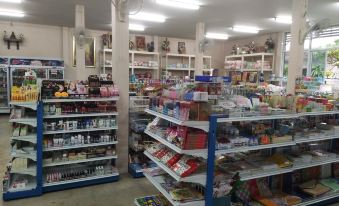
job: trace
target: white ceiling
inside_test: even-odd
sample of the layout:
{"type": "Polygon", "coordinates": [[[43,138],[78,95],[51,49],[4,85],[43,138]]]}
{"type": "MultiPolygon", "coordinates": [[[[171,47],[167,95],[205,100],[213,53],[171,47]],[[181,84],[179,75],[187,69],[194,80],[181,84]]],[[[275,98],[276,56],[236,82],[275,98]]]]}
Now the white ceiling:
{"type": "MultiPolygon", "coordinates": [[[[195,24],[198,22],[206,22],[206,32],[224,32],[229,34],[232,38],[236,38],[248,36],[240,33],[233,33],[229,28],[236,24],[259,27],[263,30],[259,33],[267,33],[281,31],[287,31],[290,27],[287,25],[275,23],[270,19],[278,15],[291,15],[292,0],[199,0],[202,4],[201,8],[197,11],[191,10],[185,10],[162,6],[155,3],[155,0],[145,0],[142,11],[163,14],[169,19],[163,24],[159,23],[141,22],[148,28],[142,33],[153,35],[187,38],[194,38],[195,34],[195,24]]],[[[110,0],[24,0],[24,3],[18,5],[5,3],[0,2],[0,8],[17,9],[24,10],[27,14],[24,18],[11,18],[0,16],[0,20],[10,20],[31,23],[74,27],[74,16],[75,4],[82,4],[86,6],[86,27],[92,29],[105,30],[109,30],[111,12],[110,7],[110,0]]],[[[323,18],[329,18],[333,25],[339,24],[339,0],[309,0],[309,19],[314,21],[323,18]]],[[[130,21],[134,23],[141,23],[134,20],[130,21]]],[[[137,2],[141,1],[134,0],[130,0],[137,2]]]]}

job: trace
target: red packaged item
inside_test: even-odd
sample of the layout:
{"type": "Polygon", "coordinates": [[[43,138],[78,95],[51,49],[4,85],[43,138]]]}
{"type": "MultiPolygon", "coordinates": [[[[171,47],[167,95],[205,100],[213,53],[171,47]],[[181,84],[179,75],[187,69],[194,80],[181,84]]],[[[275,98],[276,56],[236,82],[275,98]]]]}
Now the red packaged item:
{"type": "Polygon", "coordinates": [[[178,154],[174,152],[171,151],[169,152],[165,155],[162,157],[161,162],[163,162],[163,163],[168,165],[170,167],[179,161],[182,156],[181,154],[178,154]]]}
{"type": "Polygon", "coordinates": [[[184,156],[176,163],[171,167],[172,170],[181,177],[186,177],[190,175],[195,172],[198,168],[199,167],[199,163],[198,160],[192,159],[190,157],[186,156],[184,156]]]}
{"type": "Polygon", "coordinates": [[[168,153],[170,151],[166,148],[164,148],[153,154],[153,156],[154,156],[159,159],[160,159],[168,153]]]}

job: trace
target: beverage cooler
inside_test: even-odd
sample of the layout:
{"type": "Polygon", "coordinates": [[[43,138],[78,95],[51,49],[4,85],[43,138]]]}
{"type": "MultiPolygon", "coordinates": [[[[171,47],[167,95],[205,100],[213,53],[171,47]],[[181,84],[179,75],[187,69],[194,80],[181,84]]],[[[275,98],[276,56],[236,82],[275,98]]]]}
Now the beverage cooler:
{"type": "Polygon", "coordinates": [[[0,57],[0,114],[4,113],[8,113],[10,112],[9,103],[9,66],[9,59],[4,57],[0,57]]]}

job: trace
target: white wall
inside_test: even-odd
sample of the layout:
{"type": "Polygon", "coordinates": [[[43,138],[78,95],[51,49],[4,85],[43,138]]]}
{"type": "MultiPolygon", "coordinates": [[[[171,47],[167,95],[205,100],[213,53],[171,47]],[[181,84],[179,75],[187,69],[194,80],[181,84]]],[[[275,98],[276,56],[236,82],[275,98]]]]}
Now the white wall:
{"type": "Polygon", "coordinates": [[[58,58],[62,58],[62,28],[60,27],[40,25],[33,24],[13,23],[8,22],[0,21],[0,35],[1,33],[0,54],[2,56],[20,56],[35,57],[58,58]],[[15,44],[12,44],[10,50],[7,49],[7,44],[2,39],[2,35],[5,30],[10,35],[13,30],[17,36],[21,33],[24,35],[24,41],[20,46],[20,50],[17,50],[15,44]]]}
{"type": "MultiPolygon", "coordinates": [[[[11,26],[11,22],[0,21],[0,34],[5,30],[9,33],[13,31],[17,34],[23,33],[25,40],[20,46],[20,50],[17,50],[14,44],[9,51],[7,48],[7,44],[4,42],[0,43],[0,56],[16,56],[39,57],[63,59],[66,67],[65,76],[68,79],[75,79],[77,72],[72,63],[73,47],[72,46],[74,28],[20,23],[14,23],[11,26]]],[[[253,40],[257,46],[263,46],[266,40],[270,35],[266,34],[237,40],[230,40],[224,41],[214,40],[206,50],[205,55],[212,56],[212,68],[224,69],[224,59],[226,55],[230,55],[233,45],[237,44],[240,46],[248,45],[253,40]]],[[[95,37],[96,43],[96,68],[86,68],[87,75],[92,74],[100,74],[101,70],[102,58],[102,52],[99,51],[103,48],[102,47],[101,35],[108,32],[106,31],[89,30],[89,35],[95,37]]],[[[187,54],[195,54],[195,40],[191,39],[169,38],[171,53],[178,53],[178,42],[185,42],[187,54]]],[[[275,68],[277,74],[280,68],[281,51],[282,33],[273,33],[271,35],[274,41],[276,45],[275,54],[275,68]]],[[[152,41],[155,43],[155,51],[162,52],[161,47],[161,42],[167,37],[162,37],[139,34],[130,34],[129,39],[135,42],[135,36],[140,35],[145,36],[146,44],[152,41]]]]}

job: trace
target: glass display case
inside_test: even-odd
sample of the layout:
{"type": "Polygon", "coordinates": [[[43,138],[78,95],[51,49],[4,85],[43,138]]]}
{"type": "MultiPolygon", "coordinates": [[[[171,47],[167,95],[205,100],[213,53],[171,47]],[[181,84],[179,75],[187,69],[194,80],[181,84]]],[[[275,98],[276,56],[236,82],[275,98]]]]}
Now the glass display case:
{"type": "Polygon", "coordinates": [[[57,80],[64,79],[64,69],[57,69],[51,68],[53,69],[48,69],[48,79],[51,79],[55,80],[53,79],[57,80]]]}
{"type": "Polygon", "coordinates": [[[8,63],[8,58],[0,57],[0,114],[3,113],[8,113],[10,112],[9,105],[9,86],[8,88],[9,82],[8,63]]]}
{"type": "Polygon", "coordinates": [[[29,70],[33,70],[36,73],[37,77],[37,78],[46,79],[48,78],[47,71],[47,69],[43,68],[35,68],[15,66],[11,66],[11,71],[10,73],[11,77],[11,86],[21,86],[23,82],[25,73],[26,72],[29,70]]]}

